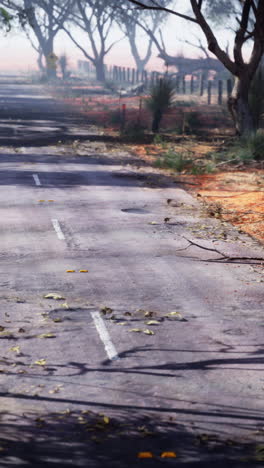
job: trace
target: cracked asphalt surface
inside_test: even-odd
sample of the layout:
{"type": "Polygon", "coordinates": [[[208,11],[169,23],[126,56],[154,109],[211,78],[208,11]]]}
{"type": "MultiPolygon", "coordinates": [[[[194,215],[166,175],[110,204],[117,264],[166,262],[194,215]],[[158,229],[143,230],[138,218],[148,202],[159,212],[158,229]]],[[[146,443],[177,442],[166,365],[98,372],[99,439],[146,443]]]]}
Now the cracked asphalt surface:
{"type": "Polygon", "coordinates": [[[206,218],[201,205],[180,187],[145,167],[136,167],[132,155],[90,141],[96,132],[80,116],[47,95],[47,91],[37,86],[1,85],[0,159],[1,225],[0,241],[1,249],[0,295],[1,313],[0,331],[1,347],[0,466],[64,467],[68,466],[97,467],[157,466],[164,464],[187,467],[259,466],[263,454],[260,446],[264,434],[263,319],[263,247],[222,221],[206,218]],[[154,456],[147,460],[137,458],[140,452],[149,452],[154,456]],[[107,350],[112,345],[118,358],[111,359],[107,350]],[[62,299],[43,298],[48,293],[58,294],[62,299]],[[97,329],[93,316],[98,313],[100,323],[97,329]],[[177,458],[166,458],[166,452],[173,452],[177,458]],[[210,250],[215,246],[224,256],[210,250]],[[188,239],[202,246],[190,245],[188,239]]]}

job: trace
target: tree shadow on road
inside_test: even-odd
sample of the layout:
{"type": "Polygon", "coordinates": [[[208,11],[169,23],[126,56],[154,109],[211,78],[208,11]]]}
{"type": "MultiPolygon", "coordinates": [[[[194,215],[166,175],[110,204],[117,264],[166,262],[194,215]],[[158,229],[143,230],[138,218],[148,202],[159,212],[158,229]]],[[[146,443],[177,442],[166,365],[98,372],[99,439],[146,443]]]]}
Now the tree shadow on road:
{"type": "Polygon", "coordinates": [[[165,417],[160,417],[148,410],[142,408],[121,406],[119,408],[109,404],[102,408],[100,402],[93,404],[98,407],[98,412],[91,409],[87,402],[76,402],[80,405],[78,410],[69,408],[64,405],[58,406],[58,400],[57,405],[60,409],[53,412],[45,413],[27,410],[21,415],[6,411],[1,413],[0,462],[1,466],[42,467],[54,467],[61,468],[70,466],[96,468],[107,467],[139,467],[143,466],[153,467],[165,465],[181,467],[198,468],[226,467],[239,468],[244,465],[252,467],[258,466],[255,459],[256,449],[254,444],[243,441],[237,441],[224,438],[215,433],[205,434],[196,429],[178,424],[176,416],[171,416],[169,412],[165,417]],[[142,452],[150,452],[154,458],[144,459],[139,459],[138,454],[142,452]],[[173,452],[177,458],[162,458],[165,452],[173,452]],[[240,458],[245,458],[244,464],[240,458]]]}

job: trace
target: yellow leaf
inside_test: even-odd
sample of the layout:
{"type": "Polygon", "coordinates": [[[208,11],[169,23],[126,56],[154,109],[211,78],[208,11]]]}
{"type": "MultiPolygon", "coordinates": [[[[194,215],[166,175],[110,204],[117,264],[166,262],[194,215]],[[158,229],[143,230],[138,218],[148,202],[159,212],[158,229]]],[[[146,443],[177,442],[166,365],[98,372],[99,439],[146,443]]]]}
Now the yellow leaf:
{"type": "Polygon", "coordinates": [[[36,361],[33,363],[40,366],[45,366],[46,364],[46,359],[41,359],[36,361]]]}
{"type": "Polygon", "coordinates": [[[145,317],[152,317],[154,314],[154,312],[152,311],[146,311],[144,314],[145,317]]]}
{"type": "Polygon", "coordinates": [[[142,458],[140,459],[147,458],[153,458],[153,456],[152,452],[139,452],[138,454],[138,458],[142,458]]]}
{"type": "Polygon", "coordinates": [[[121,325],[122,326],[126,325],[126,322],[116,322],[117,325],[121,325]]]}
{"type": "Polygon", "coordinates": [[[165,315],[165,317],[169,318],[173,318],[179,320],[183,320],[183,316],[178,312],[175,311],[171,312],[165,315]]]}
{"type": "Polygon", "coordinates": [[[65,300],[66,299],[62,296],[58,294],[54,293],[49,293],[43,297],[47,299],[61,300],[65,300]]]}
{"type": "Polygon", "coordinates": [[[53,318],[53,322],[58,323],[62,322],[62,319],[58,317],[57,318],[53,318]]]}
{"type": "Polygon", "coordinates": [[[150,325],[158,325],[162,322],[160,322],[156,320],[148,320],[150,321],[146,321],[145,324],[150,325]]]}
{"type": "Polygon", "coordinates": [[[65,271],[68,273],[75,273],[75,270],[69,270],[71,269],[65,271]]]}
{"type": "Polygon", "coordinates": [[[81,273],[87,273],[88,271],[89,270],[82,269],[78,271],[81,273]]]}
{"type": "Polygon", "coordinates": [[[56,336],[55,334],[51,333],[45,333],[47,334],[43,334],[36,336],[39,338],[43,338],[47,339],[48,338],[55,338],[56,336]]]}
{"type": "Polygon", "coordinates": [[[12,347],[8,350],[18,353],[20,353],[20,346],[15,346],[13,347],[12,347]]]}
{"type": "Polygon", "coordinates": [[[65,309],[69,309],[69,306],[66,301],[65,303],[61,304],[61,307],[65,309]]]}
{"type": "Polygon", "coordinates": [[[105,416],[103,418],[105,424],[109,424],[110,422],[110,421],[109,417],[105,416]]]}
{"type": "Polygon", "coordinates": [[[164,452],[161,454],[161,458],[176,458],[177,456],[175,452],[164,452]]]}
{"type": "Polygon", "coordinates": [[[129,332],[142,332],[142,329],[134,328],[132,329],[130,329],[129,332]]]}
{"type": "Polygon", "coordinates": [[[147,224],[154,225],[155,225],[159,224],[155,221],[153,221],[147,224]]]}
{"type": "Polygon", "coordinates": [[[149,335],[154,335],[155,334],[152,330],[146,329],[142,331],[144,332],[142,333],[149,335]]]}

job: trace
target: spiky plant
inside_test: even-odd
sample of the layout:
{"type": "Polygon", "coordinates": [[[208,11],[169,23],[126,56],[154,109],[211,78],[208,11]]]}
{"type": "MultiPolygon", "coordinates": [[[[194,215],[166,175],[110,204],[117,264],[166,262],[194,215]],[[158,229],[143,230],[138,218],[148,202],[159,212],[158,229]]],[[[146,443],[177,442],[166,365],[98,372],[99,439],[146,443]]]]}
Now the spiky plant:
{"type": "Polygon", "coordinates": [[[250,91],[249,96],[249,103],[250,107],[253,117],[254,124],[256,131],[260,126],[261,120],[264,116],[264,65],[260,65],[258,69],[252,82],[250,91]]]}
{"type": "Polygon", "coordinates": [[[59,63],[61,70],[63,78],[64,79],[66,79],[67,75],[68,62],[68,58],[66,54],[64,52],[59,58],[59,63]]]}
{"type": "Polygon", "coordinates": [[[159,131],[161,120],[163,115],[168,109],[172,105],[174,97],[174,87],[172,82],[168,78],[164,78],[159,80],[151,89],[149,98],[146,101],[147,108],[152,112],[153,118],[152,125],[152,129],[153,133],[158,133],[159,131]]]}

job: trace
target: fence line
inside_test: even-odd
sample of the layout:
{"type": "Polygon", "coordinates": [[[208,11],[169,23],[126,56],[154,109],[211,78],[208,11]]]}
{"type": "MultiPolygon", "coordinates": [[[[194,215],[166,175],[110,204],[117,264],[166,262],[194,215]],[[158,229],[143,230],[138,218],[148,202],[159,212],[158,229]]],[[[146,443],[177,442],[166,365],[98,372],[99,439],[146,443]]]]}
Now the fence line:
{"type": "MultiPolygon", "coordinates": [[[[173,80],[176,94],[191,95],[197,94],[202,98],[206,92],[207,98],[207,103],[212,105],[212,95],[217,95],[216,102],[222,106],[224,97],[229,98],[232,92],[232,79],[221,79],[209,80],[204,72],[189,74],[189,80],[186,79],[187,74],[181,73],[175,73],[169,74],[156,71],[141,71],[135,68],[112,65],[109,66],[105,65],[105,72],[106,80],[116,83],[125,87],[143,84],[145,88],[149,88],[158,82],[162,78],[168,77],[173,80]]],[[[92,79],[95,75],[95,68],[92,63],[85,61],[78,61],[78,70],[92,79]]]]}

